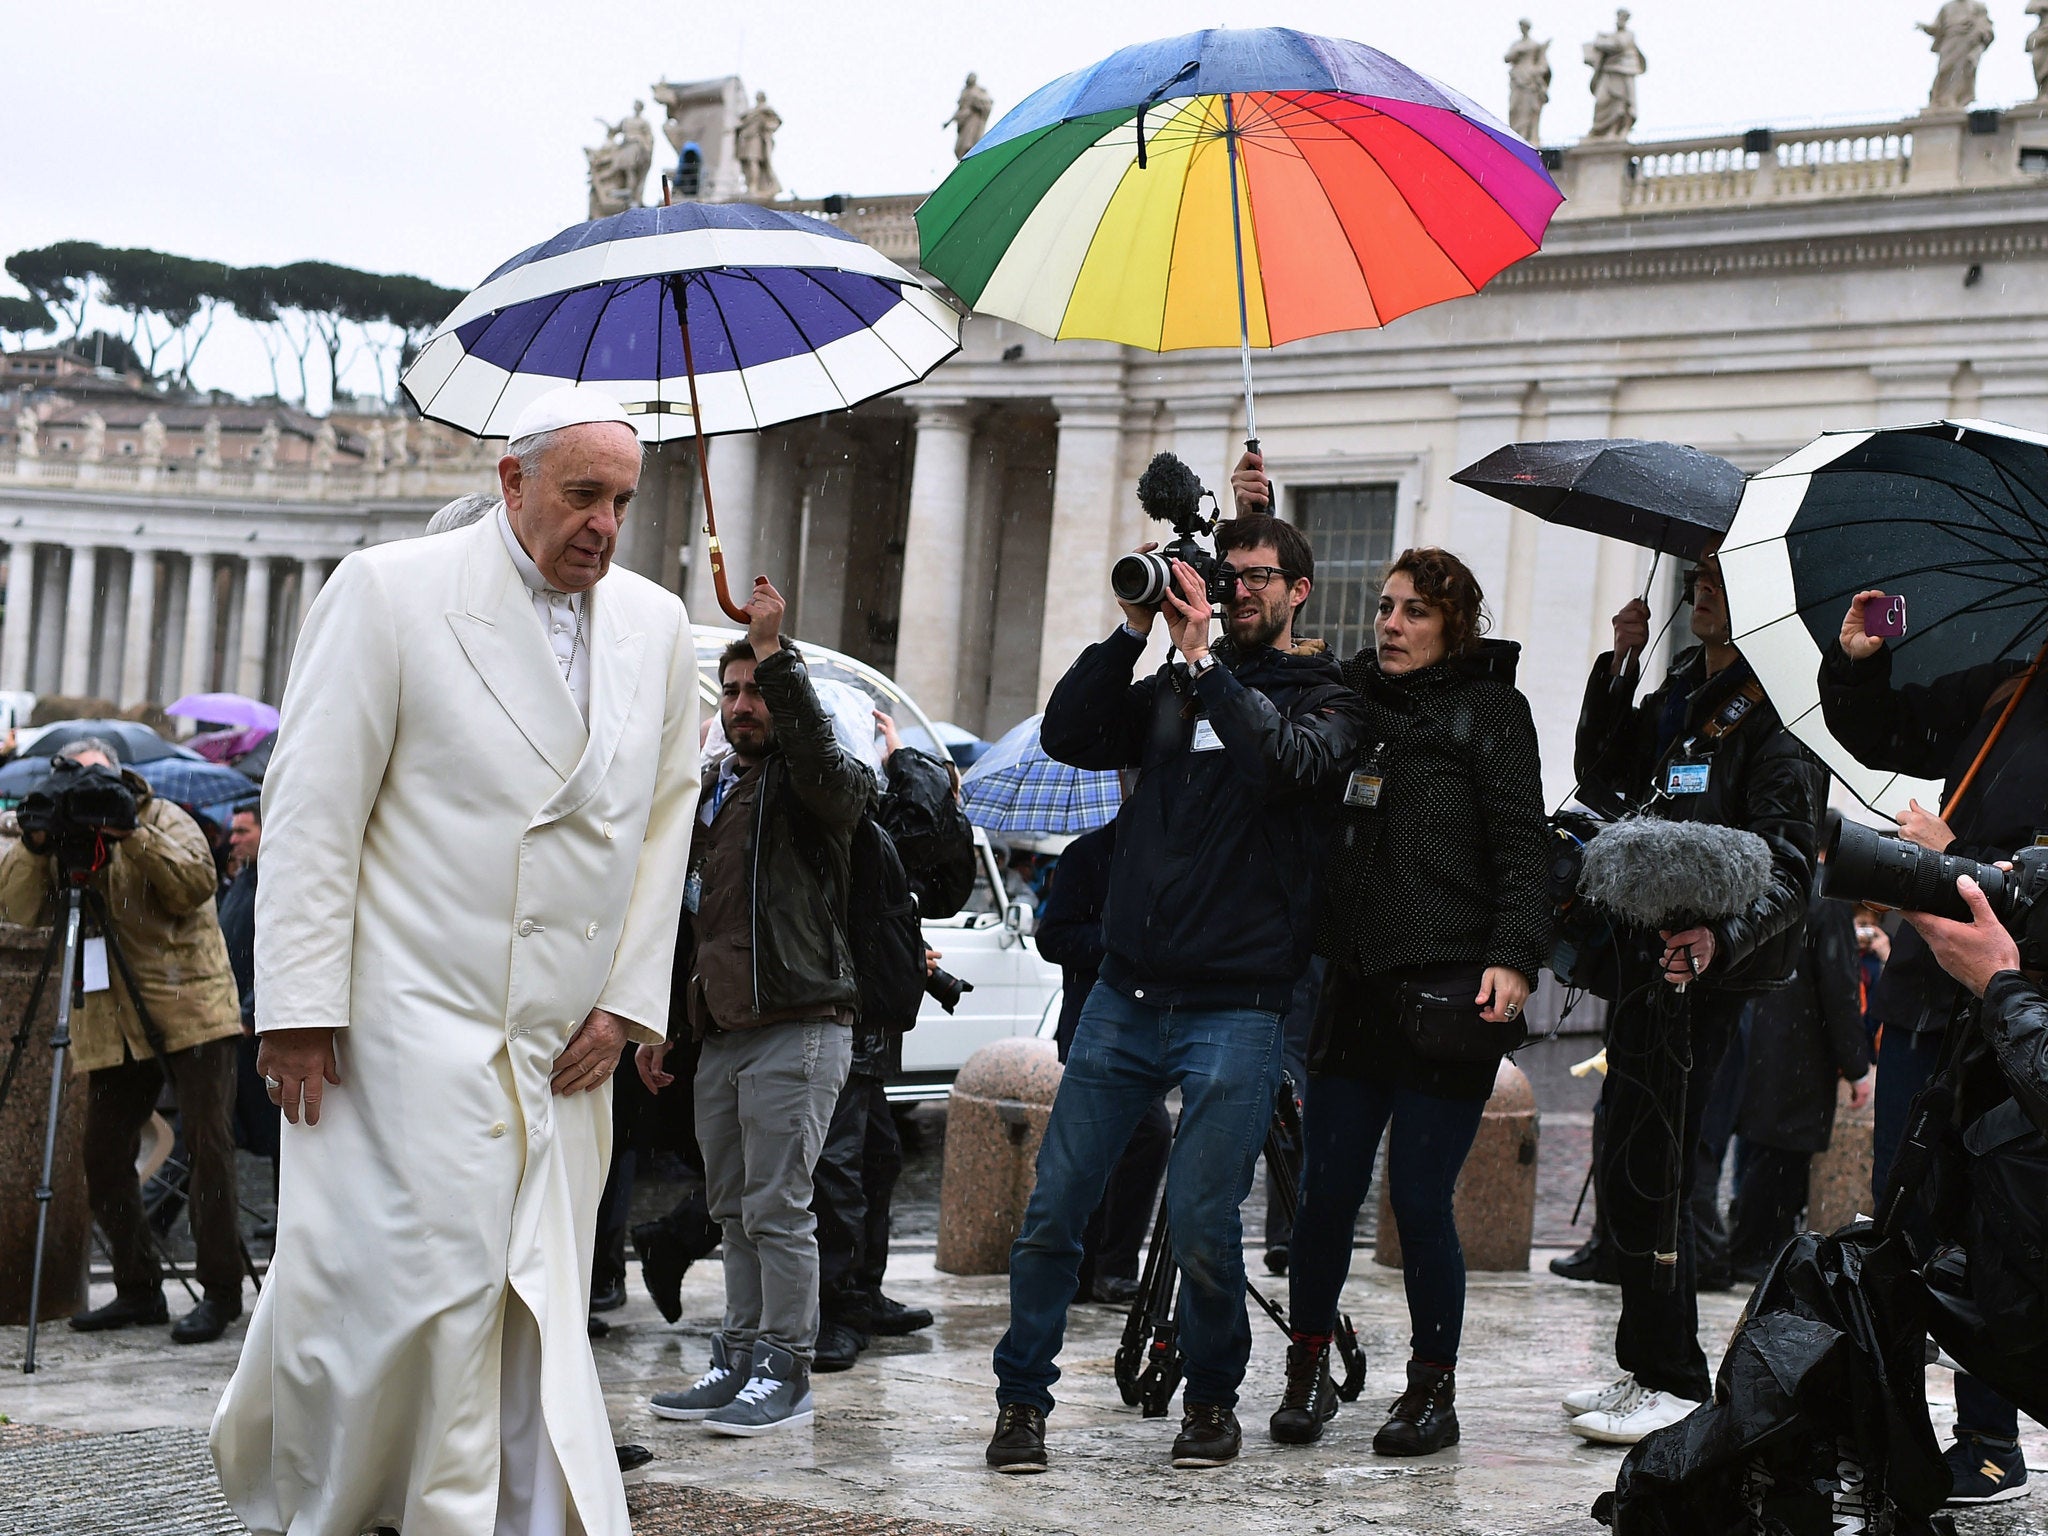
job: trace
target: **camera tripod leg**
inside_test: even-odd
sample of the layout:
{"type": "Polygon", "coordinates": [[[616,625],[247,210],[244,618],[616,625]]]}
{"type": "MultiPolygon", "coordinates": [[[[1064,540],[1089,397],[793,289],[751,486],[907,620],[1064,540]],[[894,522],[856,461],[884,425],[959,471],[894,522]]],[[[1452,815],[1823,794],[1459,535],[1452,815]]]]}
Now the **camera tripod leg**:
{"type": "Polygon", "coordinates": [[[41,1172],[33,1195],[37,1203],[36,1231],[32,1261],[29,1309],[23,1369],[25,1375],[36,1373],[35,1357],[50,1203],[54,1195],[53,1180],[65,1068],[70,1042],[69,1032],[82,917],[80,888],[75,885],[69,888],[63,922],[63,945],[55,1028],[52,1038],[52,1068],[41,1172]]]}

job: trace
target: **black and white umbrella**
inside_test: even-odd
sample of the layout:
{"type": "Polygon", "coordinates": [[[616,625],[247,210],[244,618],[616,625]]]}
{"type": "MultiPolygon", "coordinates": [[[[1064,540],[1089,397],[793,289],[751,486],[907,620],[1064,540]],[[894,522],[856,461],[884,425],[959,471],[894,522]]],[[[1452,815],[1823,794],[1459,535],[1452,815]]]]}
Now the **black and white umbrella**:
{"type": "Polygon", "coordinates": [[[2033,659],[2048,638],[2048,436],[1986,421],[1964,420],[1878,430],[1828,433],[1751,479],[1720,552],[1734,639],[1787,725],[1867,807],[1890,816],[1910,797],[1937,804],[1940,786],[1859,763],[1829,732],[1820,708],[1817,672],[1855,594],[1866,589],[1905,595],[1909,633],[1890,642],[1894,685],[1929,684],[1982,663],[2033,659]]]}

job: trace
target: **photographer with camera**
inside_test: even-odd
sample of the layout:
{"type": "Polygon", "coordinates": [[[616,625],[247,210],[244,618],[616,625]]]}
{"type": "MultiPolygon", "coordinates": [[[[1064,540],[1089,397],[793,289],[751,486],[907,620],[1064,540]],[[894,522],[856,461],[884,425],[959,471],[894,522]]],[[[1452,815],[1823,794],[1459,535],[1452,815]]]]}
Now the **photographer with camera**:
{"type": "Polygon", "coordinates": [[[168,1321],[162,1265],[145,1216],[136,1170],[140,1139],[167,1076],[175,1094],[190,1167],[188,1199],[202,1299],[170,1331],[175,1343],[211,1342],[242,1312],[242,1271],[232,1119],[241,1021],[236,985],[214,906],[216,862],[196,822],[177,805],[155,797],[138,774],[118,768],[116,748],[101,738],[72,742],[24,806],[22,839],[0,857],[0,920],[41,927],[61,919],[61,880],[92,870],[85,883],[84,1004],[72,1014],[72,1070],[88,1084],[85,1159],[90,1204],[112,1251],[116,1295],[110,1302],[69,1319],[75,1331],[96,1331],[168,1321]],[[95,801],[92,826],[81,827],[74,813],[88,795],[95,801]],[[29,809],[41,793],[50,796],[50,826],[29,809]]]}
{"type": "Polygon", "coordinates": [[[1215,527],[1216,557],[1198,546],[1200,484],[1179,460],[1160,454],[1138,484],[1141,504],[1176,527],[1170,562],[1146,549],[1119,562],[1111,580],[1126,621],[1080,657],[1052,692],[1040,736],[1051,758],[1089,770],[1139,769],[1136,785],[1120,811],[1103,931],[1106,959],[1085,1004],[1037,1160],[1036,1185],[1011,1257],[1011,1324],[995,1353],[999,1414],[986,1459],[999,1472],[1045,1470],[1044,1422],[1082,1254],[1082,1231],[1137,1123],[1157,1096],[1178,1086],[1183,1104],[1164,1196],[1182,1275],[1179,1339],[1187,1356],[1186,1409],[1172,1455],[1176,1467],[1220,1466],[1237,1456],[1242,1438],[1233,1410],[1250,1350],[1239,1213],[1272,1115],[1282,1058],[1281,1014],[1312,950],[1314,877],[1326,825],[1315,792],[1342,771],[1360,739],[1359,705],[1319,643],[1297,644],[1294,619],[1312,591],[1313,551],[1296,528],[1270,516],[1239,517],[1215,527]],[[1152,625],[1163,612],[1177,656],[1148,678],[1132,676],[1152,625]],[[1213,605],[1223,607],[1225,636],[1210,645],[1213,605]]]}
{"type": "Polygon", "coordinates": [[[1590,1440],[1626,1445],[1683,1418],[1711,1394],[1706,1360],[1698,1342],[1695,1260],[1691,1222],[1678,1222],[1674,1247],[1660,1265],[1658,1229],[1668,1199],[1668,1164],[1688,1168],[1711,1086],[1748,998],[1784,984],[1797,964],[1825,794],[1826,774],[1784,726],[1732,639],[1720,564],[1711,548],[1689,575],[1690,627],[1699,644],[1676,657],[1666,681],[1635,705],[1633,683],[1650,638],[1650,610],[1641,598],[1628,603],[1613,620],[1614,648],[1592,668],[1577,731],[1575,766],[1584,803],[1603,812],[1742,829],[1762,837],[1770,856],[1765,894],[1732,916],[1675,930],[1624,929],[1616,1000],[1610,1013],[1598,1172],[1601,1208],[1617,1251],[1622,1301],[1614,1352],[1624,1374],[1611,1384],[1573,1390],[1562,1401],[1573,1431],[1590,1440]],[[1658,987],[1686,988],[1686,1039],[1662,1039],[1658,987]],[[1651,1086],[1664,1071],[1683,1069],[1683,1123],[1651,1086]]]}
{"type": "Polygon", "coordinates": [[[1339,1405],[1328,1362],[1357,1219],[1384,1134],[1392,1209],[1399,1228],[1412,1335],[1405,1387],[1372,1442],[1378,1455],[1428,1455],[1458,1441],[1454,1378],[1463,1320],[1466,1269],[1453,1212],[1454,1186],[1475,1138],[1504,1053],[1524,1037],[1521,1015],[1549,949],[1548,843],[1536,731],[1528,702],[1513,684],[1520,646],[1486,638],[1483,593],[1470,568],[1446,550],[1407,549],[1386,575],[1371,645],[1344,663],[1343,677],[1365,700],[1366,744],[1353,764],[1328,862],[1317,948],[1329,961],[1311,1047],[1305,1109],[1302,1207],[1293,1233],[1286,1391],[1269,1429],[1284,1444],[1315,1442],[1339,1405]]]}
{"type": "MultiPolygon", "coordinates": [[[[1991,864],[2030,844],[2048,824],[2048,688],[2030,687],[1999,729],[2000,718],[2019,686],[2023,664],[2012,660],[1979,666],[1920,685],[1894,685],[1891,649],[1883,638],[1866,633],[1865,604],[1887,594],[1866,590],[1851,599],[1835,644],[1824,655],[1818,682],[1823,713],[1830,731],[1861,763],[1918,777],[1942,779],[1951,821],[1912,802],[1899,812],[1900,837],[1930,851],[1991,864]],[[1975,764],[1976,773],[1967,793],[1957,791],[1975,764]]],[[[1917,926],[1899,931],[1869,1004],[1874,1021],[1882,1027],[1876,1063],[1872,1171],[1874,1195],[1883,1196],[1914,1099],[1936,1071],[1959,993],[1917,926]]],[[[1957,1438],[1948,1455],[1961,1503],[2016,1497],[2027,1485],[2014,1408],[1965,1373],[1957,1373],[1957,1438]]]]}

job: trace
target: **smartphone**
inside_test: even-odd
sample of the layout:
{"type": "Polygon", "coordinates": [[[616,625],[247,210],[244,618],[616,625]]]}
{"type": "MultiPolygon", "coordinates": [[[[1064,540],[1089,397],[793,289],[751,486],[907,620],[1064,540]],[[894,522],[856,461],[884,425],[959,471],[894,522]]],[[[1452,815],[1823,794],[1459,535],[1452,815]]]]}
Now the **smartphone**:
{"type": "Polygon", "coordinates": [[[1906,597],[1901,594],[1877,596],[1866,600],[1863,611],[1864,631],[1867,636],[1891,639],[1902,638],[1907,632],[1906,597]]]}

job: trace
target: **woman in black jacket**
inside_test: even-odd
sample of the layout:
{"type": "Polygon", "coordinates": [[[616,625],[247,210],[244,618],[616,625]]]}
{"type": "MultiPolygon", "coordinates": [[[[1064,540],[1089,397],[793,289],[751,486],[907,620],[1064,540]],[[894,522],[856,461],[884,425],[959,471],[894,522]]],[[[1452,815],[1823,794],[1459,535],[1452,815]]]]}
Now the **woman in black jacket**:
{"type": "Polygon", "coordinates": [[[1328,1372],[1329,1342],[1378,1143],[1390,1126],[1390,1199],[1400,1232],[1413,1337],[1406,1387],[1373,1442],[1381,1455],[1425,1455],[1457,1441],[1453,1378],[1464,1306],[1464,1261],[1452,1214],[1453,1187],[1550,942],[1546,833],[1537,740],[1528,703],[1512,684],[1518,645],[1482,639],[1483,595],[1469,568],[1443,549],[1409,549],[1388,572],[1371,647],[1344,665],[1344,680],[1364,697],[1368,724],[1337,815],[1316,948],[1330,961],[1312,1046],[1305,1115],[1304,1201],[1294,1232],[1287,1393],[1270,1426],[1277,1441],[1313,1442],[1338,1405],[1328,1372]]]}

